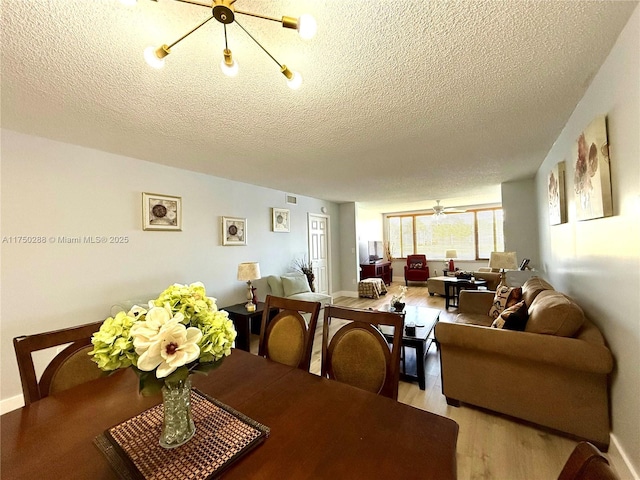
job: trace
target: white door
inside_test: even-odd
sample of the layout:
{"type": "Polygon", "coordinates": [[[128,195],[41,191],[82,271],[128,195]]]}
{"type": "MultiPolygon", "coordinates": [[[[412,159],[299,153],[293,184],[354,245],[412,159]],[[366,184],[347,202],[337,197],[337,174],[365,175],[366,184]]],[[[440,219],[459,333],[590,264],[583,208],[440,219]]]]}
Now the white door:
{"type": "Polygon", "coordinates": [[[330,278],[329,217],[324,215],[309,214],[308,218],[309,246],[309,256],[315,278],[315,284],[316,292],[329,295],[330,289],[330,278]]]}

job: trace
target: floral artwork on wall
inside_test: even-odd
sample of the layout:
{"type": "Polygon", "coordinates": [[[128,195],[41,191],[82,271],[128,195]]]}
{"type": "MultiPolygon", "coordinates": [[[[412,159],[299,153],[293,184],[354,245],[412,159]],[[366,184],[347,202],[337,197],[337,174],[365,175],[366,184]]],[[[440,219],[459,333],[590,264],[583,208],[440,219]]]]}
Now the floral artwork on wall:
{"type": "Polygon", "coordinates": [[[222,244],[226,246],[229,245],[238,245],[242,246],[247,245],[247,222],[246,218],[226,217],[222,217],[222,244]]]}
{"type": "Polygon", "coordinates": [[[182,231],[182,215],[181,208],[182,202],[181,197],[172,196],[149,193],[142,193],[143,212],[143,230],[167,230],[182,231]]]}
{"type": "Polygon", "coordinates": [[[602,115],[594,119],[579,136],[573,151],[574,171],[574,187],[577,220],[586,220],[610,216],[613,215],[608,142],[606,128],[606,117],[602,115]]]}
{"type": "Polygon", "coordinates": [[[549,215],[550,225],[556,225],[566,223],[567,219],[566,211],[565,188],[565,162],[563,161],[555,165],[549,174],[548,179],[548,193],[549,215]]]}
{"type": "Polygon", "coordinates": [[[290,212],[288,209],[276,208],[272,208],[272,230],[275,232],[290,232],[290,212]]]}

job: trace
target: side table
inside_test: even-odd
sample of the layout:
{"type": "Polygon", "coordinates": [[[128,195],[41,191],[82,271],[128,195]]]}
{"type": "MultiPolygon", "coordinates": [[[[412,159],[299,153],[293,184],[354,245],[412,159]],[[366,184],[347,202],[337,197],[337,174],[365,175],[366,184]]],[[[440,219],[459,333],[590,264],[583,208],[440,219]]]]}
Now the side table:
{"type": "MultiPolygon", "coordinates": [[[[235,342],[236,348],[237,348],[250,352],[251,324],[253,319],[261,320],[264,310],[265,304],[262,302],[258,302],[256,306],[256,310],[252,312],[246,311],[246,302],[225,307],[220,309],[228,312],[229,318],[233,321],[237,334],[235,342]]],[[[277,309],[273,310],[277,313],[277,309]]]]}
{"type": "Polygon", "coordinates": [[[445,310],[448,310],[450,307],[454,308],[458,308],[458,303],[460,290],[465,289],[475,290],[479,287],[486,287],[488,281],[479,279],[474,280],[466,279],[462,279],[458,277],[448,278],[444,281],[445,289],[445,310]]]}

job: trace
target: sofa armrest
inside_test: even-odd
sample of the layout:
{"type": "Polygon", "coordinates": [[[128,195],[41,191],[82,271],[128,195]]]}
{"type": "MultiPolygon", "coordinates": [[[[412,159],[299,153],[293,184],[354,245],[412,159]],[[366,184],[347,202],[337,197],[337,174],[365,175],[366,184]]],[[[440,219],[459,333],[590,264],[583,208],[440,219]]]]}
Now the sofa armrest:
{"type": "Polygon", "coordinates": [[[481,291],[471,290],[461,290],[459,296],[459,304],[458,313],[467,313],[488,315],[493,303],[495,295],[494,291],[485,290],[481,291]]]}
{"type": "Polygon", "coordinates": [[[551,364],[574,370],[600,374],[607,374],[611,372],[613,367],[613,358],[608,348],[602,345],[594,344],[575,338],[498,329],[473,325],[438,322],[435,328],[435,337],[441,349],[453,347],[491,355],[492,354],[521,359],[526,361],[551,364]]]}

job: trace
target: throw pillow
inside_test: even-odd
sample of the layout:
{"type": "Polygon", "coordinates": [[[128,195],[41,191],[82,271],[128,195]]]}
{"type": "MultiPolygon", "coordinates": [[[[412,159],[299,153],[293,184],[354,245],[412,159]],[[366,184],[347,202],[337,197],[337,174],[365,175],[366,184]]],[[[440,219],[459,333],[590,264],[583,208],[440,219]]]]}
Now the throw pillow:
{"type": "Polygon", "coordinates": [[[505,309],[510,307],[522,300],[522,290],[520,287],[514,288],[506,286],[500,286],[496,292],[494,298],[493,306],[491,308],[488,315],[495,320],[505,309]]]}
{"type": "Polygon", "coordinates": [[[306,276],[296,276],[290,277],[282,276],[282,282],[285,298],[298,293],[302,293],[311,292],[306,276]]]}
{"type": "Polygon", "coordinates": [[[524,331],[525,329],[528,318],[528,310],[525,301],[521,301],[504,310],[494,321],[491,326],[493,328],[513,330],[520,331],[524,331]]]}
{"type": "Polygon", "coordinates": [[[417,262],[415,263],[411,263],[410,265],[410,269],[422,269],[423,267],[423,266],[422,262],[417,262]]]}
{"type": "Polygon", "coordinates": [[[271,290],[272,296],[282,297],[284,296],[284,292],[281,277],[279,276],[272,275],[267,278],[267,282],[271,290]]]}
{"type": "Polygon", "coordinates": [[[526,332],[555,335],[566,337],[573,337],[580,329],[585,321],[584,314],[582,310],[577,304],[567,297],[559,292],[552,290],[547,290],[539,293],[529,309],[529,320],[526,326],[526,332]]]}

